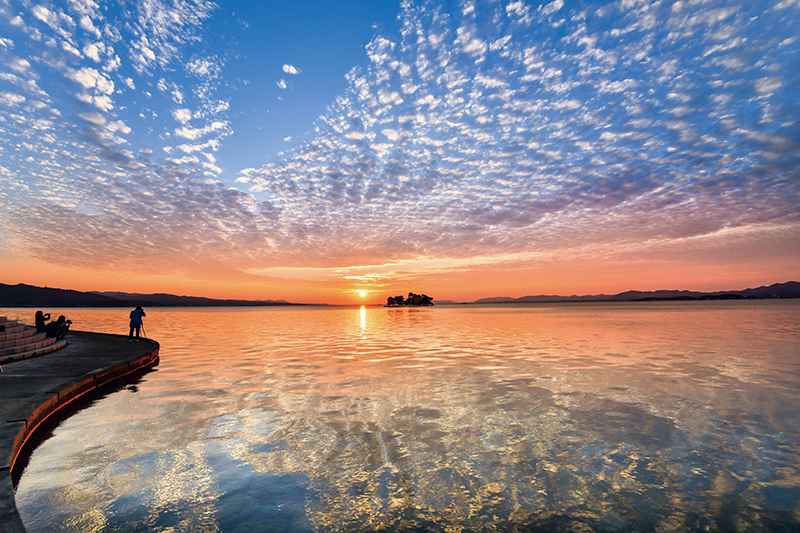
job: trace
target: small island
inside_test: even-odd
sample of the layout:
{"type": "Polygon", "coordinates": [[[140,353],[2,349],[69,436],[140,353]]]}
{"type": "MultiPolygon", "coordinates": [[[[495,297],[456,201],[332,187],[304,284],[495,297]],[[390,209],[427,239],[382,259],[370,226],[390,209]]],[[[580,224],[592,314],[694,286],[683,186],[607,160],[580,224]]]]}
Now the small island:
{"type": "Polygon", "coordinates": [[[388,297],[386,307],[415,306],[434,306],[433,298],[425,294],[416,294],[410,291],[408,295],[405,299],[402,295],[392,297],[388,297]]]}

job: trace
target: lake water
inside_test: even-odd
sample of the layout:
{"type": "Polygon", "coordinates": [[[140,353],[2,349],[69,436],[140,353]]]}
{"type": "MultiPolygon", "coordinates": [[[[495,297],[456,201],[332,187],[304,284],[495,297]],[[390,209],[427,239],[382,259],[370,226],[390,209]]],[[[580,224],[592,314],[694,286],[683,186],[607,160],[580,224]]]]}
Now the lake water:
{"type": "MultiPolygon", "coordinates": [[[[800,301],[758,301],[492,306],[446,306],[412,309],[313,307],[174,309],[147,309],[146,333],[161,343],[161,365],[138,384],[108,395],[63,422],[33,454],[16,490],[16,502],[29,533],[47,532],[476,531],[664,532],[677,531],[800,531],[800,301]]],[[[127,334],[127,310],[63,310],[77,329],[127,334]]],[[[33,310],[0,310],[0,314],[32,321],[33,310]]]]}

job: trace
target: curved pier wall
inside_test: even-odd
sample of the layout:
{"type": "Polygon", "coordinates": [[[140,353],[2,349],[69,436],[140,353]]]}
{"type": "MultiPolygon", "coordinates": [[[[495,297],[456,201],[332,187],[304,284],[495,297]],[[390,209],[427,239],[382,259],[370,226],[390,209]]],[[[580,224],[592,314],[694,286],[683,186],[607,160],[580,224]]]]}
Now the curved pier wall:
{"type": "Polygon", "coordinates": [[[72,331],[64,348],[46,355],[3,365],[3,372],[0,376],[0,414],[2,418],[0,430],[0,533],[26,533],[14,501],[14,484],[21,474],[29,456],[42,436],[82,401],[91,399],[112,387],[159,364],[159,343],[151,339],[143,339],[138,343],[127,343],[127,336],[72,331]]]}

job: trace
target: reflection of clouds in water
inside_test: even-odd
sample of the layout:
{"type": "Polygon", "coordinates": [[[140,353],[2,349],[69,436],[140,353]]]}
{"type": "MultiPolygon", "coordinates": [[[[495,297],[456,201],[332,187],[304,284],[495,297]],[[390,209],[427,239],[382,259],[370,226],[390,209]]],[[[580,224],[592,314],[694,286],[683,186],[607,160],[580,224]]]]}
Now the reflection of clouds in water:
{"type": "Polygon", "coordinates": [[[762,313],[780,304],[701,304],[552,307],[525,312],[525,308],[348,309],[212,312],[202,321],[195,311],[168,311],[177,315],[159,335],[171,339],[160,366],[136,394],[113,395],[93,408],[95,414],[67,422],[56,438],[70,443],[54,456],[47,452],[45,475],[30,472],[39,492],[20,492],[22,507],[57,501],[62,493],[47,491],[53,459],[65,467],[60,475],[72,506],[86,505],[83,521],[99,508],[106,519],[135,521],[141,511],[161,528],[179,519],[196,525],[213,517],[221,531],[260,530],[264,523],[292,523],[291,531],[452,529],[506,531],[514,529],[552,531],[591,527],[594,531],[701,530],[738,522],[753,531],[791,531],[796,525],[800,479],[797,391],[784,388],[784,381],[799,378],[783,365],[797,344],[795,305],[775,315],[762,313]],[[758,379],[739,380],[718,370],[757,353],[763,373],[758,379]],[[87,451],[74,451],[86,427],[69,430],[70,423],[103,425],[87,451]],[[74,484],[70,468],[91,463],[90,474],[74,484]],[[188,324],[202,324],[204,333],[186,329],[188,324]],[[650,312],[667,307],[673,314],[650,312]],[[362,336],[362,315],[368,327],[362,336]]]}
{"type": "Polygon", "coordinates": [[[181,509],[180,516],[172,519],[172,526],[187,531],[220,531],[215,519],[217,500],[221,496],[214,479],[214,471],[209,464],[205,444],[200,442],[190,444],[187,448],[159,453],[156,462],[156,468],[159,474],[156,485],[150,490],[144,490],[143,499],[147,502],[145,523],[158,523],[162,528],[168,524],[175,509],[181,509]]]}
{"type": "Polygon", "coordinates": [[[69,419],[77,424],[61,424],[56,431],[56,440],[63,439],[66,445],[53,445],[52,441],[46,441],[33,453],[43,458],[46,470],[36,475],[24,475],[17,490],[16,499],[27,531],[62,531],[78,533],[130,530],[139,531],[147,529],[131,529],[131,522],[147,527],[157,524],[160,530],[220,532],[216,518],[220,490],[216,482],[216,473],[209,461],[207,444],[203,442],[186,442],[184,428],[171,426],[169,417],[159,418],[163,411],[130,400],[134,395],[123,393],[103,398],[108,410],[102,418],[96,420],[90,410],[78,412],[69,419]],[[78,458],[72,456],[74,443],[90,443],[78,458]],[[134,420],[143,423],[146,429],[127,434],[134,420]],[[55,493],[53,488],[63,488],[55,493]]]}
{"type": "MultiPolygon", "coordinates": [[[[764,497],[762,486],[775,471],[770,459],[748,456],[748,440],[769,444],[763,436],[776,430],[735,416],[723,421],[705,420],[704,433],[696,434],[680,420],[658,416],[636,403],[606,399],[584,392],[558,393],[527,379],[481,383],[459,374],[434,389],[396,391],[383,403],[369,398],[333,396],[308,399],[304,406],[288,398],[285,412],[250,410],[238,414],[238,430],[227,449],[233,458],[263,473],[302,475],[309,480],[311,522],[323,531],[347,531],[360,527],[448,527],[503,529],[505,524],[545,527],[582,521],[605,530],[616,520],[637,530],[652,522],[679,523],[704,515],[709,523],[723,519],[722,511],[701,497],[706,493],[729,498],[746,513],[764,497]],[[741,428],[735,439],[719,440],[714,423],[741,428]],[[754,471],[765,477],[752,480],[754,471]],[[606,513],[611,500],[614,512],[606,513]]],[[[783,457],[782,468],[798,471],[797,458],[783,457]]],[[[692,406],[694,423],[702,416],[702,405],[692,406]]]]}

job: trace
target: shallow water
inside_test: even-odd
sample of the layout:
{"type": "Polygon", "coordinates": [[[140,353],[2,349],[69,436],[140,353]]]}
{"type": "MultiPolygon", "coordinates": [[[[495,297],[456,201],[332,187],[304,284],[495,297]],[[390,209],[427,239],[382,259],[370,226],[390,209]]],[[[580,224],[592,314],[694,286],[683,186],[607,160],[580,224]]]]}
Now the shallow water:
{"type": "MultiPolygon", "coordinates": [[[[52,531],[89,532],[188,531],[800,531],[800,301],[688,302],[514,306],[447,306],[409,309],[296,307],[219,309],[147,309],[146,332],[161,343],[161,365],[138,384],[103,398],[62,423],[33,454],[16,490],[17,504],[29,533],[52,531]]],[[[75,329],[126,333],[127,310],[65,310],[75,329]]],[[[34,310],[4,310],[0,315],[26,317],[34,310]]]]}

